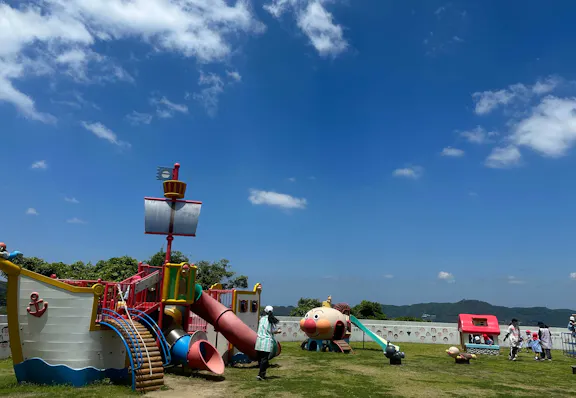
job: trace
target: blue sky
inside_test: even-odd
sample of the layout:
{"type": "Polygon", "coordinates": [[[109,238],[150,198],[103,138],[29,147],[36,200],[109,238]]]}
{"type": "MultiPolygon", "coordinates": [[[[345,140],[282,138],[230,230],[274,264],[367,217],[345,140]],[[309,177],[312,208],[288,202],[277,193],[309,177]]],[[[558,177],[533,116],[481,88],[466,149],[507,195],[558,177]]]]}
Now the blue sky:
{"type": "Polygon", "coordinates": [[[0,1],[0,134],[3,148],[0,238],[11,248],[52,261],[92,261],[126,254],[144,260],[164,244],[163,238],[143,234],[143,196],[161,196],[161,184],[155,180],[156,167],[182,163],[181,178],[188,183],[188,199],[204,201],[196,238],[176,238],[174,246],[195,260],[229,258],[235,270],[263,283],[266,302],[292,305],[302,295],[356,303],[363,298],[393,305],[478,298],[502,305],[568,307],[576,281],[574,238],[576,192],[571,183],[576,160],[572,149],[576,140],[576,58],[573,2],[514,2],[286,0],[248,1],[200,0],[0,1]]]}

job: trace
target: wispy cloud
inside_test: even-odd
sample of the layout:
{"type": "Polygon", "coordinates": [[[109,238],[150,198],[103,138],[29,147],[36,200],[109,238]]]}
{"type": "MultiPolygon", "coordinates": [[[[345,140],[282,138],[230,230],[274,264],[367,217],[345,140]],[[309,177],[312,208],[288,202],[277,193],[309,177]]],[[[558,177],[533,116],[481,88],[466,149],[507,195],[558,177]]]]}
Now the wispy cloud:
{"type": "Polygon", "coordinates": [[[498,133],[493,131],[486,131],[482,126],[478,126],[474,128],[475,129],[460,132],[459,135],[467,140],[468,142],[476,144],[484,144],[492,142],[492,137],[498,136],[498,133]]]}
{"type": "Polygon", "coordinates": [[[576,272],[573,272],[569,274],[570,278],[570,279],[575,280],[576,280],[576,272]]]}
{"type": "Polygon", "coordinates": [[[128,121],[133,125],[135,125],[150,124],[153,118],[154,117],[150,114],[146,113],[141,113],[136,111],[132,111],[131,113],[125,116],[128,121]]]}
{"type": "Polygon", "coordinates": [[[335,22],[333,16],[325,7],[326,4],[335,1],[315,0],[272,0],[267,4],[262,7],[274,17],[278,19],[287,11],[291,11],[295,16],[297,25],[308,38],[310,43],[316,50],[320,56],[331,57],[336,57],[345,51],[349,46],[343,34],[343,27],[335,22]]]}
{"type": "Polygon", "coordinates": [[[487,158],[485,162],[486,167],[493,168],[507,168],[519,165],[521,158],[521,154],[517,147],[511,145],[506,147],[495,147],[487,158]]]}
{"type": "Polygon", "coordinates": [[[451,147],[444,147],[441,153],[442,156],[451,157],[463,157],[465,153],[464,150],[459,149],[451,147]]]}
{"type": "Polygon", "coordinates": [[[307,200],[304,198],[297,198],[290,195],[271,191],[265,191],[253,189],[249,189],[250,194],[248,200],[255,205],[265,205],[287,209],[305,209],[307,205],[307,200]]]}
{"type": "Polygon", "coordinates": [[[508,278],[507,279],[509,284],[525,284],[525,281],[517,279],[515,276],[508,276],[508,278]]]}
{"type": "Polygon", "coordinates": [[[201,71],[198,83],[201,87],[203,87],[199,93],[194,93],[193,98],[202,104],[209,116],[214,117],[216,114],[218,109],[219,97],[224,91],[224,83],[220,77],[213,73],[205,73],[201,71]]]}
{"type": "Polygon", "coordinates": [[[150,103],[156,107],[156,115],[160,118],[172,118],[176,113],[187,114],[189,110],[185,104],[181,104],[175,103],[169,100],[164,96],[160,98],[154,97],[150,99],[150,103]]]}
{"type": "Polygon", "coordinates": [[[83,220],[76,217],[66,220],[67,223],[74,224],[86,224],[86,221],[83,220]]]}
{"type": "Polygon", "coordinates": [[[117,135],[111,130],[102,124],[98,122],[94,123],[82,121],[81,123],[83,127],[87,130],[91,132],[97,137],[105,140],[117,146],[127,148],[128,148],[132,145],[126,142],[119,140],[117,135]]]}
{"type": "Polygon", "coordinates": [[[527,85],[520,83],[512,84],[505,89],[495,90],[489,90],[481,92],[476,92],[471,95],[475,104],[475,114],[482,115],[488,114],[500,107],[503,107],[520,103],[525,103],[534,97],[543,95],[551,92],[557,88],[563,81],[557,76],[549,76],[548,78],[536,81],[534,85],[527,85]]]}
{"type": "Polygon", "coordinates": [[[395,177],[409,178],[413,179],[417,179],[421,177],[423,173],[423,168],[419,166],[412,166],[410,167],[395,169],[392,174],[395,177]]]}
{"type": "Polygon", "coordinates": [[[241,75],[236,71],[226,71],[227,76],[235,82],[240,82],[242,79],[241,75]]]}
{"type": "Polygon", "coordinates": [[[39,215],[39,214],[35,208],[28,208],[26,211],[26,215],[31,215],[35,216],[39,215]]]}
{"type": "Polygon", "coordinates": [[[150,49],[171,53],[180,57],[191,58],[193,63],[227,62],[231,54],[237,51],[234,45],[235,38],[265,32],[265,25],[257,20],[248,1],[231,2],[224,0],[198,1],[173,1],[159,0],[133,1],[111,0],[100,2],[50,0],[46,1],[18,2],[0,2],[0,14],[7,23],[0,24],[0,35],[2,42],[0,49],[0,101],[12,104],[24,117],[46,123],[56,123],[56,118],[49,114],[39,111],[35,99],[17,88],[13,82],[41,76],[54,81],[62,77],[83,83],[102,83],[120,81],[134,81],[134,77],[109,57],[98,53],[101,43],[121,42],[128,39],[134,40],[150,49]]]}
{"type": "Polygon", "coordinates": [[[455,278],[453,274],[448,272],[442,271],[441,270],[438,274],[438,279],[445,281],[448,283],[455,283],[455,278]]]}
{"type": "Polygon", "coordinates": [[[41,160],[34,162],[31,166],[32,169],[47,169],[48,165],[46,161],[44,160],[41,160]]]}
{"type": "Polygon", "coordinates": [[[77,204],[80,202],[74,197],[66,197],[63,199],[67,202],[75,204],[77,204]]]}
{"type": "Polygon", "coordinates": [[[391,279],[394,278],[394,275],[390,274],[384,274],[383,277],[387,279],[391,279]]]}
{"type": "Polygon", "coordinates": [[[295,177],[291,177],[287,179],[289,180],[287,181],[292,182],[296,182],[296,178],[295,177]]]}

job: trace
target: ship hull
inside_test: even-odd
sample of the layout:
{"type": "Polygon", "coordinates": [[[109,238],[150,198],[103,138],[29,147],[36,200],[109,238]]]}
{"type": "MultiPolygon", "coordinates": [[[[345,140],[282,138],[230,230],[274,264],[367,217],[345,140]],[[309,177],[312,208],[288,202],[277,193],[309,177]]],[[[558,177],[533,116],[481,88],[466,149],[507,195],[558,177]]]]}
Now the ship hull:
{"type": "Polygon", "coordinates": [[[11,351],[14,364],[14,369],[18,382],[28,382],[40,384],[71,384],[75,386],[81,386],[106,378],[118,380],[128,375],[126,363],[126,349],[122,340],[114,331],[101,327],[96,323],[98,301],[102,285],[96,285],[90,288],[72,286],[21,268],[8,261],[0,260],[0,269],[8,275],[7,309],[11,351]]]}

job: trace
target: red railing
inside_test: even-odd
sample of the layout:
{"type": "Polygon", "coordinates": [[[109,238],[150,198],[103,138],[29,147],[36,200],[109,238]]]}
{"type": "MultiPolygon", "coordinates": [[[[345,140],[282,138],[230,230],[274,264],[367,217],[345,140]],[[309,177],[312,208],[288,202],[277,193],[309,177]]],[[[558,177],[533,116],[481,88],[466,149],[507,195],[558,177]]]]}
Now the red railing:
{"type": "MultiPolygon", "coordinates": [[[[119,289],[122,295],[125,305],[129,308],[134,308],[148,313],[159,307],[161,300],[161,279],[152,286],[137,293],[135,293],[136,284],[142,279],[156,272],[161,272],[162,267],[156,267],[141,263],[138,266],[138,273],[120,282],[113,282],[98,280],[81,280],[59,279],[59,281],[75,286],[82,287],[91,287],[97,283],[104,285],[104,292],[99,301],[98,306],[98,320],[99,320],[102,309],[109,309],[123,314],[124,313],[119,295],[119,289]]],[[[57,279],[56,275],[52,275],[52,279],[57,279]]]]}

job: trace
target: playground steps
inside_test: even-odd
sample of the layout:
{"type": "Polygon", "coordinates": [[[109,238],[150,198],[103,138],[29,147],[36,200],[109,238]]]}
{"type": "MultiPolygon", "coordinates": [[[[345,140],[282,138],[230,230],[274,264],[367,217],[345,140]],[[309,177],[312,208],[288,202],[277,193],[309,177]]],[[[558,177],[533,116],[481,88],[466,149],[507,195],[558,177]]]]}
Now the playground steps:
{"type": "Polygon", "coordinates": [[[118,321],[114,320],[108,321],[119,328],[130,349],[130,355],[135,359],[139,353],[142,357],[141,367],[135,370],[136,391],[144,393],[161,389],[164,384],[164,374],[163,359],[158,344],[148,329],[137,321],[133,321],[137,333],[132,329],[132,337],[136,336],[138,340],[139,348],[133,346],[131,338],[118,321]]]}
{"type": "Polygon", "coordinates": [[[341,352],[346,353],[353,353],[352,347],[344,340],[334,340],[333,343],[337,345],[341,350],[341,352]]]}

